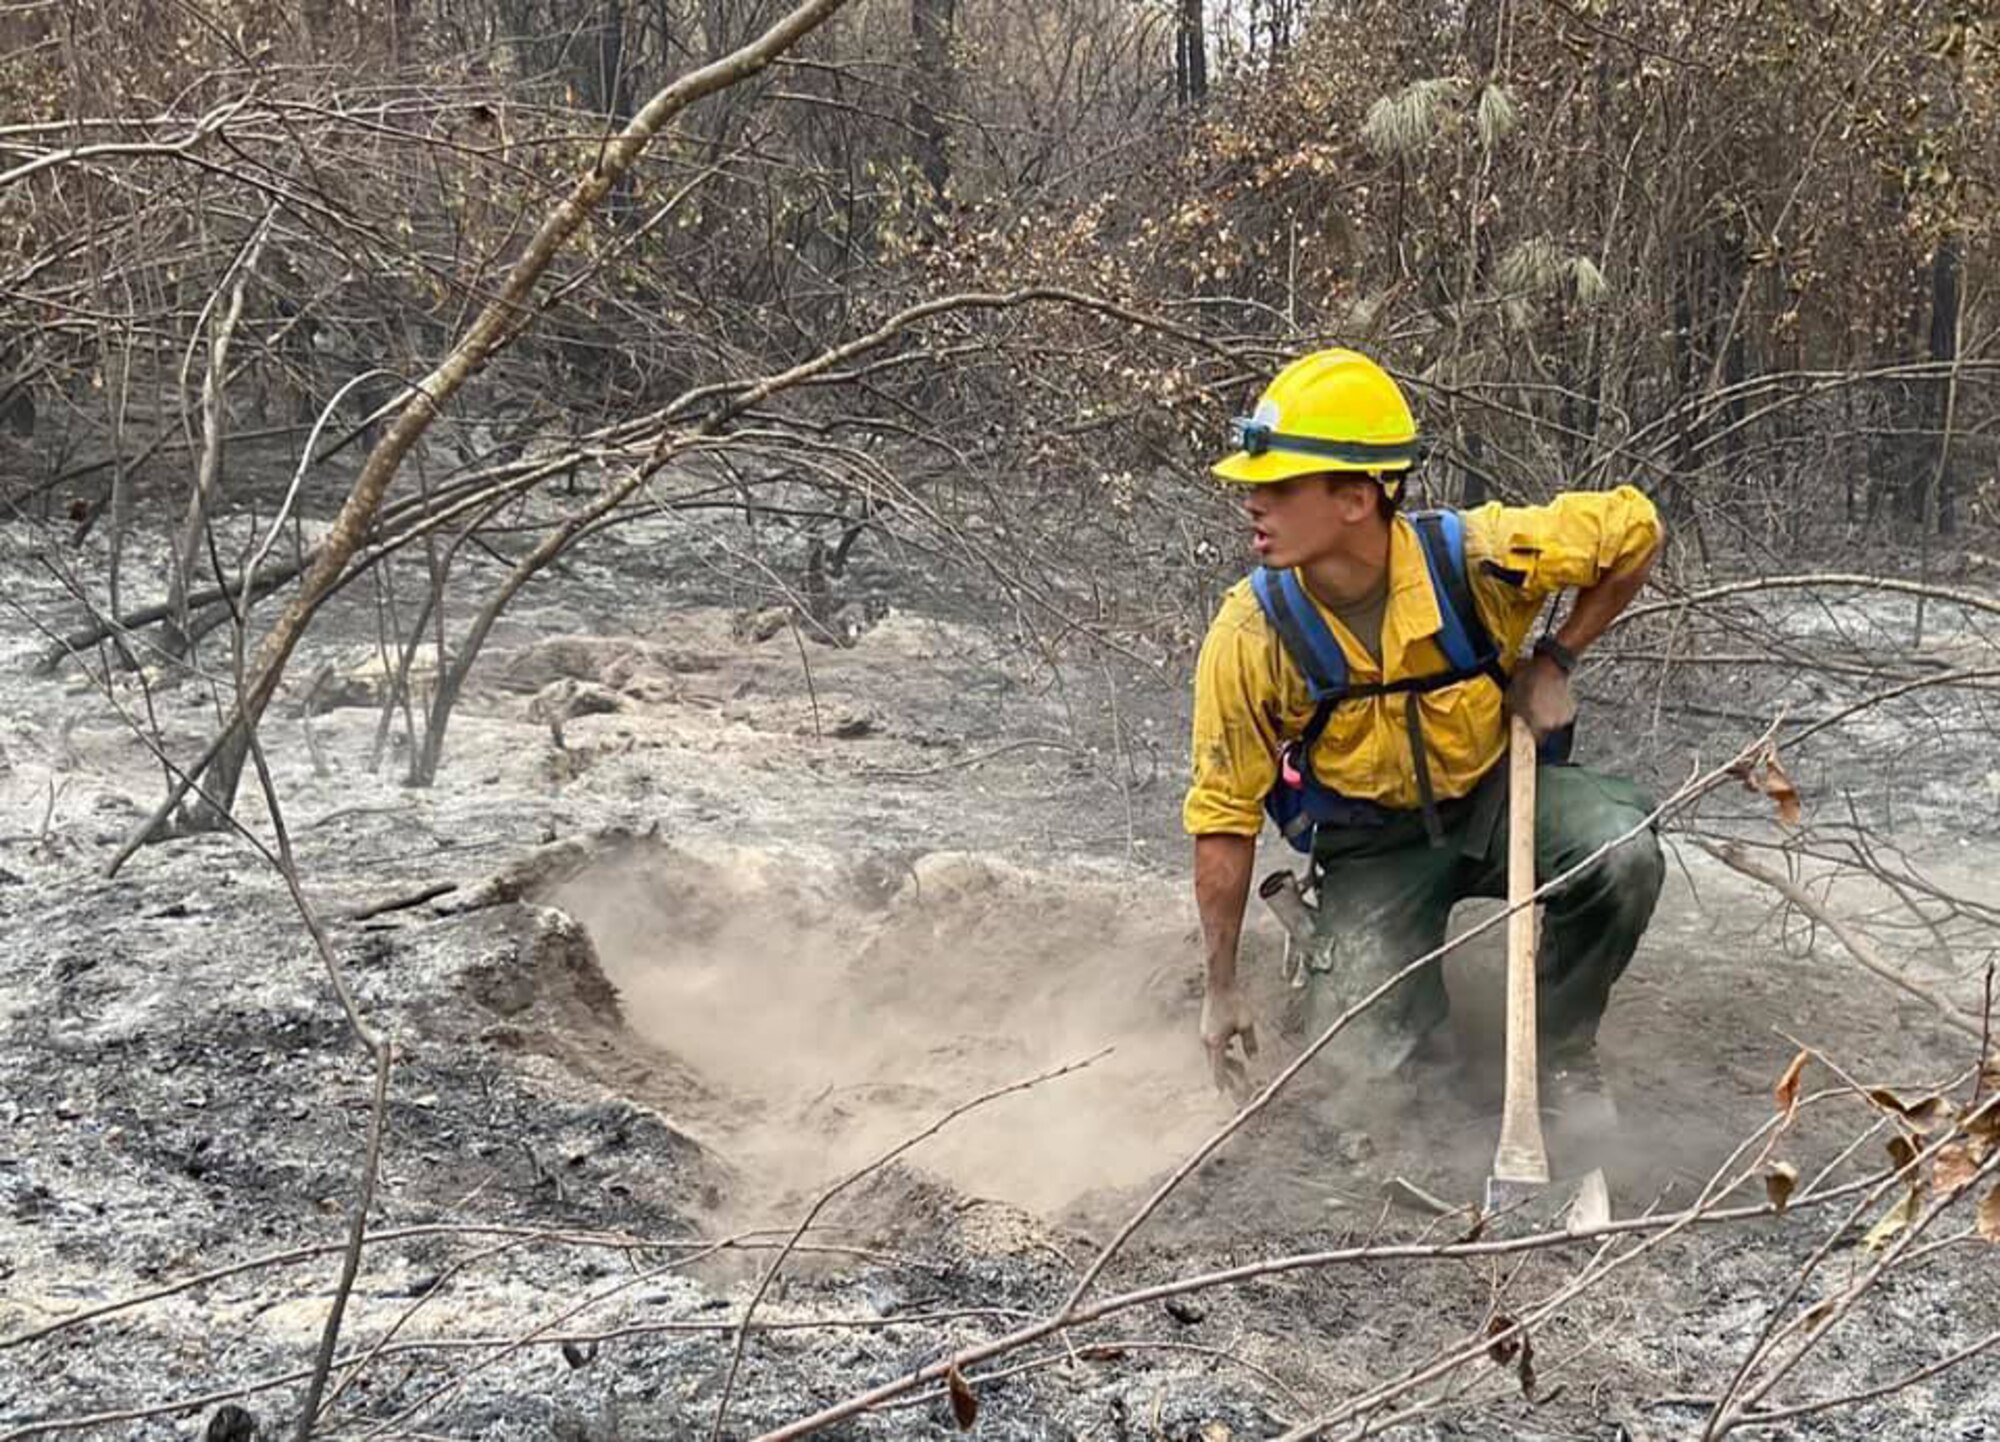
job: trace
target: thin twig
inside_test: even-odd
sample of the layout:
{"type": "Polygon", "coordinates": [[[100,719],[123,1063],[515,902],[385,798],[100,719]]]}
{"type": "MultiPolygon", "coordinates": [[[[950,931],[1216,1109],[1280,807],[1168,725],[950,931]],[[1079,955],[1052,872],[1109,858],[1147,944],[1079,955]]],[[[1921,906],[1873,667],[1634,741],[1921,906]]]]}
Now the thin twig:
{"type": "Polygon", "coordinates": [[[988,1091],[956,1106],[822,1191],[798,1221],[786,1246],[773,1258],[744,1309],[709,1435],[713,1441],[720,1438],[747,1343],[750,1322],[790,1254],[792,1245],[802,1238],[824,1208],[842,1192],[886,1166],[967,1113],[999,1099],[1029,1089],[1088,1067],[1109,1053],[1109,1047],[1086,1057],[988,1091]]]}
{"type": "Polygon", "coordinates": [[[788,608],[786,617],[788,626],[795,643],[803,671],[809,699],[815,744],[820,744],[824,742],[819,698],[810,662],[800,629],[797,624],[795,612],[788,608]]]}
{"type": "MultiPolygon", "coordinates": [[[[1049,1316],[1003,1336],[957,1350],[914,1371],[759,1435],[757,1442],[793,1442],[945,1377],[952,1368],[964,1369],[1048,1337],[1127,1310],[1202,1291],[1270,1277],[1351,1264],[1506,1257],[1592,1244],[1609,1237],[1789,1216],[1898,1184],[1894,1170],[1876,1173],[1817,1193],[1796,1192],[1782,1209],[1770,1200],[1728,1208],[1714,1207],[1706,1197],[1682,1211],[1618,1219],[1573,1232],[1565,1228],[1516,1237],[1480,1240],[1373,1243],[1323,1252],[1292,1254],[1134,1289],[1049,1316]]],[[[1779,1119],[1774,1117],[1737,1148],[1732,1158],[1771,1133],[1779,1119]]],[[[1754,1163],[1738,1180],[1714,1193],[1715,1201],[1732,1193],[1755,1168],[1754,1163]]]]}
{"type": "Polygon", "coordinates": [[[1898,1393],[1974,1358],[2000,1345],[2000,1329],[1935,1361],[1886,1383],[1860,1391],[1776,1408],[1760,1409],[1744,1414],[1740,1425],[1760,1427],[1835,1408],[1855,1405],[1898,1393]]]}
{"type": "Polygon", "coordinates": [[[343,1011],[375,1066],[367,1142],[340,1272],[294,1432],[295,1442],[307,1442],[315,1428],[321,1399],[334,1361],[342,1322],[359,1268],[366,1235],[366,1226],[380,1172],[394,1046],[368,1023],[348,984],[322,922],[304,894],[277,793],[259,740],[251,733],[250,753],[277,843],[280,873],[310,934],[343,1011]]]}
{"type": "Polygon", "coordinates": [[[1905,974],[1882,959],[1869,942],[1789,878],[1745,857],[1734,845],[1718,846],[1698,838],[1695,844],[1723,864],[1776,890],[1786,901],[1825,927],[1862,967],[1931,1007],[1945,1023],[1978,1039],[1985,1035],[1980,1021],[1969,1016],[1935,991],[1909,979],[1905,974]]]}

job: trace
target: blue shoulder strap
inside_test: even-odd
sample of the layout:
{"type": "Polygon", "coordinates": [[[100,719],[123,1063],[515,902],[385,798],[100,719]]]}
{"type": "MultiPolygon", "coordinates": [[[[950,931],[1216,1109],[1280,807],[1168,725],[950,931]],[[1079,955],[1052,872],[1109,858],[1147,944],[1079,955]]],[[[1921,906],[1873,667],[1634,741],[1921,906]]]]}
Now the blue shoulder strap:
{"type": "Polygon", "coordinates": [[[1478,672],[1496,664],[1499,655],[1475,603],[1467,575],[1463,516],[1451,509],[1416,512],[1410,516],[1421,540],[1434,595],[1438,601],[1441,620],[1439,644],[1455,671],[1478,672]]]}
{"type": "Polygon", "coordinates": [[[1270,620],[1284,647],[1306,678],[1310,698],[1317,702],[1343,695],[1348,688],[1348,668],[1341,647],[1293,572],[1260,567],[1251,573],[1252,588],[1266,617],[1270,620]]]}

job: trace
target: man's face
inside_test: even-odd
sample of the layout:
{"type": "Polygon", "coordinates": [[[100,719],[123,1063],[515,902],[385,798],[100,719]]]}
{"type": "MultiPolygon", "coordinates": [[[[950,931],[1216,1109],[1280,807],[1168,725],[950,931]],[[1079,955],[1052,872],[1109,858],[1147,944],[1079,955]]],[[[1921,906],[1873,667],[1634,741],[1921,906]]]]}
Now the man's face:
{"type": "Polygon", "coordinates": [[[1350,530],[1376,514],[1375,481],[1361,476],[1314,474],[1266,484],[1242,486],[1241,504],[1252,529],[1251,545],[1261,564],[1276,569],[1289,569],[1311,563],[1337,550],[1350,530]]]}

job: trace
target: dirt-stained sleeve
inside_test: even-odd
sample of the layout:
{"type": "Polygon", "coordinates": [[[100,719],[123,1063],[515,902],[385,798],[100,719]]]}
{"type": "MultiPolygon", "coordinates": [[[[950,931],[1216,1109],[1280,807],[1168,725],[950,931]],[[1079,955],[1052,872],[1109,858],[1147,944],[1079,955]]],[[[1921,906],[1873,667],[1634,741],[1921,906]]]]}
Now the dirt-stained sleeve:
{"type": "Polygon", "coordinates": [[[1190,784],[1183,805],[1183,827],[1189,835],[1224,834],[1255,836],[1263,826],[1263,798],[1276,778],[1278,741],[1272,718],[1274,700],[1270,642],[1246,582],[1231,590],[1204,640],[1196,670],[1190,784]]]}

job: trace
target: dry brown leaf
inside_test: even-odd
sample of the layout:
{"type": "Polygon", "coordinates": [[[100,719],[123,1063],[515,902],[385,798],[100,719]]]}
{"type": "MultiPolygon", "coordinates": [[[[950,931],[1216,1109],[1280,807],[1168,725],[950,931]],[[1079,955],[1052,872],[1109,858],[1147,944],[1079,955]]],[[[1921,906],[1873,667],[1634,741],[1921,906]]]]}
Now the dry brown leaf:
{"type": "Polygon", "coordinates": [[[1942,1096],[1932,1095],[1914,1103],[1905,1103],[1892,1091],[1886,1088],[1872,1088],[1865,1093],[1871,1102],[1898,1115],[1919,1131],[1928,1131],[1949,1115],[1951,1110],[1949,1103],[1942,1096]]]}
{"type": "Polygon", "coordinates": [[[1971,1143],[1953,1142],[1940,1149],[1933,1163],[1932,1186],[1937,1193],[1948,1196],[1955,1194],[1969,1185],[1977,1175],[1979,1164],[1971,1143]]]}
{"type": "Polygon", "coordinates": [[[1488,1356],[1497,1366],[1515,1366],[1523,1397],[1532,1403],[1545,1399],[1537,1399],[1532,1340],[1525,1329],[1517,1330],[1517,1319],[1502,1313],[1496,1313],[1489,1322],[1487,1332],[1489,1339],[1488,1356]]]}
{"type": "Polygon", "coordinates": [[[1976,1226],[1979,1235],[1988,1242],[2000,1243],[2000,1184],[1996,1184],[1981,1200],[1976,1212],[1976,1226]]]}
{"type": "Polygon", "coordinates": [[[1959,1126],[1969,1136],[1986,1148],[2000,1143],[2000,1097],[1988,1096],[1984,1102],[1970,1109],[1968,1113],[1960,1117],[1959,1126]]]}
{"type": "Polygon", "coordinates": [[[1775,803],[1780,823],[1788,827],[1796,827],[1802,823],[1802,807],[1798,792],[1774,749],[1766,752],[1754,762],[1733,771],[1749,789],[1767,796],[1775,803]]]}
{"type": "Polygon", "coordinates": [[[1536,1392],[1536,1376],[1533,1359],[1533,1347],[1531,1337],[1524,1331],[1521,1335],[1521,1350],[1517,1373],[1519,1383],[1523,1397],[1532,1404],[1538,1403],[1536,1392]]]}
{"type": "Polygon", "coordinates": [[[1871,1252],[1879,1249],[1908,1227],[1915,1218],[1919,1207],[1919,1193],[1912,1189],[1905,1192],[1898,1202],[1873,1225],[1863,1239],[1863,1248],[1871,1252]]]}
{"type": "Polygon", "coordinates": [[[1914,1165],[1920,1153],[1920,1149],[1908,1138],[1899,1134],[1890,1138],[1885,1146],[1898,1173],[1907,1171],[1914,1165]]]}
{"type": "Polygon", "coordinates": [[[1797,1166],[1788,1162],[1777,1162],[1764,1175],[1764,1183],[1767,1197],[1776,1212],[1781,1215],[1785,1212],[1798,1180],[1797,1166]]]}
{"type": "Polygon", "coordinates": [[[1793,1059],[1781,1076],[1774,1089],[1774,1098],[1779,1112],[1789,1117],[1797,1108],[1803,1071],[1810,1058],[1810,1052],[1801,1050],[1793,1059]]]}
{"type": "Polygon", "coordinates": [[[1761,790],[1776,803],[1780,823],[1788,827],[1798,827],[1802,820],[1802,805],[1796,788],[1783,768],[1774,750],[1767,759],[1761,790]]]}
{"type": "Polygon", "coordinates": [[[953,1415],[958,1429],[962,1431],[970,1430],[976,1422],[978,1411],[978,1400],[972,1388],[957,1366],[953,1364],[947,1372],[947,1386],[953,1415]]]}

